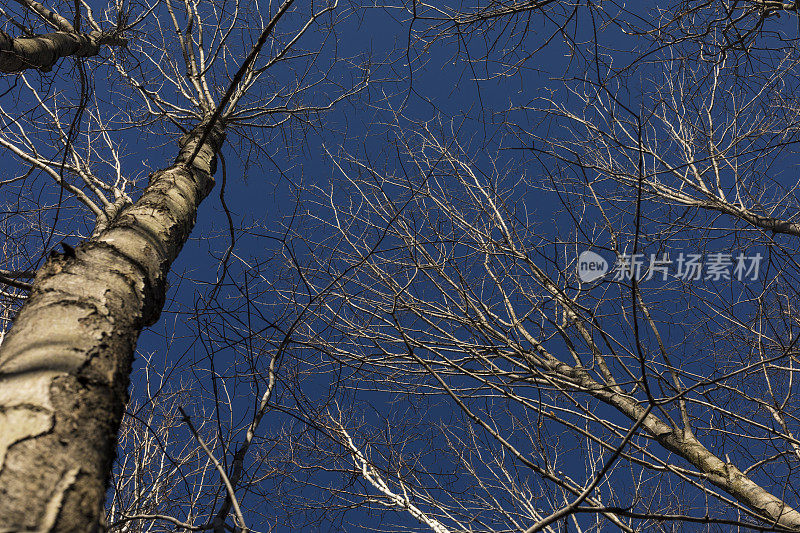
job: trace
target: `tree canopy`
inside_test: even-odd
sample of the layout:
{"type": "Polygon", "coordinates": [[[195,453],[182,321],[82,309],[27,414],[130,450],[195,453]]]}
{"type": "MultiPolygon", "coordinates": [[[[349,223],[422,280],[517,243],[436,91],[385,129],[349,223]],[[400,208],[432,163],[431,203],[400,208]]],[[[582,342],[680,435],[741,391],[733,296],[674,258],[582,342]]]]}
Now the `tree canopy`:
{"type": "Polygon", "coordinates": [[[269,3],[210,0],[39,2],[0,1],[0,131],[3,252],[0,277],[0,531],[615,531],[799,531],[800,524],[797,384],[798,179],[800,19],[796,2],[687,0],[633,6],[613,1],[503,0],[445,3],[362,4],[342,1],[269,3]]]}

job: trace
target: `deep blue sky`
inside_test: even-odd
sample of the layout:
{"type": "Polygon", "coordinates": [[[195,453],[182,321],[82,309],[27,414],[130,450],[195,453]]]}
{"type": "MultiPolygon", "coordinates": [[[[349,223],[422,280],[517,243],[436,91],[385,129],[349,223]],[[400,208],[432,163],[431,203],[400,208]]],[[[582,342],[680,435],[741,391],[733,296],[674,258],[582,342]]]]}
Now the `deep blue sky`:
{"type": "MultiPolygon", "coordinates": [[[[208,349],[213,349],[215,372],[241,372],[242,379],[225,378],[235,411],[220,416],[224,434],[229,417],[238,429],[252,412],[253,393],[247,372],[264,372],[269,358],[263,355],[252,370],[235,358],[236,350],[252,348],[246,334],[253,330],[267,337],[276,335],[269,322],[282,319],[284,311],[266,289],[271,282],[281,289],[292,284],[280,269],[281,229],[295,210],[314,210],[306,190],[315,187],[326,189],[341,176],[332,158],[346,152],[388,174],[399,174],[408,168],[394,141],[425,123],[444,140],[458,139],[476,169],[489,175],[500,173],[506,186],[525,180],[511,195],[517,209],[536,221],[543,267],[554,276],[579,251],[562,243],[575,238],[577,218],[586,235],[598,236],[607,259],[614,257],[597,212],[573,213],[558,194],[546,189],[557,179],[581,179],[574,168],[542,155],[533,139],[569,138],[570,126],[535,110],[543,106],[542,96],[577,110],[579,103],[568,89],[580,90],[584,81],[607,77],[609,72],[588,68],[596,51],[615,68],[629,63],[644,44],[612,24],[604,25],[582,10],[565,28],[579,45],[572,53],[561,37],[550,39],[561,18],[542,19],[536,12],[509,27],[501,23],[486,32],[437,40],[431,47],[409,37],[425,31],[427,21],[417,20],[411,28],[406,10],[341,6],[334,35],[325,42],[318,60],[321,69],[332,64],[328,81],[305,96],[309,102],[323,101],[340,87],[353,86],[369,62],[371,82],[365,89],[308,122],[291,121],[279,129],[246,132],[251,141],[232,130],[223,149],[226,173],[225,200],[233,218],[236,241],[216,302],[205,302],[222,270],[220,260],[229,245],[228,224],[219,195],[222,185],[222,171],[217,171],[217,186],[200,208],[195,230],[172,269],[167,304],[159,322],[141,335],[133,380],[132,405],[141,406],[145,359],[150,359],[150,371],[168,374],[167,388],[192,390],[179,400],[214,421],[208,349]],[[253,313],[243,303],[245,286],[261,292],[249,295],[253,313]]],[[[666,321],[675,312],[684,312],[696,322],[664,329],[664,342],[681,349],[673,355],[678,364],[699,372],[712,365],[704,358],[711,341],[702,335],[703,314],[696,302],[687,300],[675,283],[662,290],[643,284],[663,307],[653,315],[666,321]]],[[[157,124],[148,133],[138,129],[119,133],[114,138],[125,149],[125,174],[144,182],[147,173],[170,164],[176,153],[174,130],[157,124]]],[[[344,394],[341,399],[369,423],[378,424],[384,416],[413,433],[418,413],[392,395],[369,390],[358,395],[344,394]]],[[[291,506],[294,497],[324,498],[324,490],[272,477],[260,485],[277,496],[264,505],[257,495],[242,494],[243,501],[260,505],[264,516],[247,515],[250,528],[268,531],[280,514],[280,504],[291,506]]],[[[719,232],[691,232],[670,242],[669,251],[755,251],[759,245],[736,239],[726,220],[719,232]]],[[[636,110],[663,74],[658,63],[618,75],[610,85],[620,102],[636,110]]],[[[611,331],[630,342],[623,315],[628,287],[599,282],[584,300],[607,299],[597,313],[611,318],[611,331]]],[[[274,397],[285,406],[296,405],[293,393],[317,400],[333,392],[330,366],[306,379],[304,391],[290,391],[280,381],[274,397]]],[[[382,520],[410,528],[419,527],[406,512],[390,509],[381,515],[358,510],[345,514],[348,532],[375,528],[382,520]]],[[[619,249],[632,249],[633,189],[604,189],[616,199],[608,204],[627,241],[618,243],[619,249]]],[[[789,149],[779,160],[754,163],[754,169],[770,175],[780,184],[791,184],[796,168],[796,153],[789,149]]],[[[108,113],[136,108],[119,98],[116,79],[97,76],[93,89],[108,113]]],[[[702,293],[716,302],[737,301],[759,287],[720,283],[702,283],[702,293]]],[[[652,206],[646,226],[651,238],[642,238],[638,248],[645,253],[658,252],[667,209],[652,206]]],[[[84,213],[69,206],[58,212],[69,243],[91,230],[84,213]]],[[[269,411],[258,433],[275,437],[285,427],[302,430],[287,412],[269,411]]],[[[458,414],[448,400],[426,403],[428,420],[458,424],[458,414]]],[[[575,442],[563,443],[568,473],[583,481],[584,455],[575,442]]],[[[2,191],[7,203],[23,185],[34,191],[44,180],[36,177],[2,191]]],[[[422,452],[437,432],[421,427],[413,452],[422,452]]],[[[278,65],[272,84],[290,83],[297,71],[278,65]]],[[[338,514],[321,518],[322,531],[338,531],[344,528],[338,514]]],[[[335,488],[343,476],[318,472],[314,483],[335,488]]],[[[318,531],[301,521],[288,528],[282,521],[274,531],[318,531]]],[[[74,63],[66,60],[53,75],[67,80],[74,63]]],[[[790,34],[795,29],[785,20],[773,23],[790,34]]],[[[76,94],[75,78],[64,87],[67,96],[76,94]]],[[[42,197],[54,203],[58,196],[46,187],[42,197]]],[[[313,33],[306,44],[312,49],[322,41],[313,33]]],[[[689,217],[692,223],[708,223],[709,216],[689,217]]],[[[29,242],[42,242],[41,232],[32,231],[29,242]]],[[[623,422],[619,415],[598,411],[614,422],[623,422]]],[[[64,237],[56,234],[42,255],[64,237]]],[[[20,223],[19,214],[9,214],[4,220],[20,223]]],[[[2,102],[8,112],[21,103],[2,102]]],[[[454,487],[470,483],[456,478],[454,487]]],[[[338,191],[341,202],[352,200],[338,191]]],[[[21,208],[33,208],[30,198],[21,208]]],[[[307,371],[316,362],[306,359],[307,371]]]]}
{"type": "MultiPolygon", "coordinates": [[[[287,147],[281,136],[274,136],[266,146],[275,164],[261,159],[259,164],[245,169],[236,155],[238,141],[232,135],[223,150],[227,164],[226,200],[238,225],[250,227],[250,231],[237,234],[236,255],[253,266],[276,253],[281,244],[262,236],[279,234],[279,221],[295,209],[296,184],[324,186],[331,180],[341,178],[325,149],[335,156],[341,149],[369,160],[378,167],[400,172],[393,140],[400,130],[413,122],[431,121],[433,131],[441,127],[446,137],[452,129],[484,171],[491,172],[491,158],[496,158],[498,146],[516,141],[504,138],[503,114],[511,107],[527,104],[548,88],[548,77],[561,75],[566,67],[564,44],[557,39],[539,54],[533,66],[527,62],[519,73],[486,81],[474,80],[490,72],[479,60],[471,67],[464,62],[464,41],[447,39],[423,51],[419,42],[410,43],[411,70],[407,64],[409,30],[406,13],[381,9],[366,9],[344,20],[336,29],[339,39],[335,52],[341,57],[363,57],[369,53],[376,65],[372,74],[378,81],[362,93],[319,116],[318,128],[309,131],[303,142],[287,147]],[[402,111],[402,118],[396,119],[392,111],[402,111]]],[[[196,321],[184,322],[194,309],[193,291],[209,292],[208,284],[214,282],[220,266],[210,255],[220,258],[228,245],[227,226],[216,188],[200,209],[196,229],[173,268],[171,297],[159,323],[141,336],[139,351],[155,354],[154,359],[167,368],[180,360],[172,381],[201,379],[208,395],[208,363],[204,349],[197,341],[196,321]]],[[[413,423],[413,415],[404,415],[405,407],[391,402],[392,395],[377,393],[361,394],[355,406],[368,421],[384,416],[413,423]]],[[[391,509],[380,515],[355,511],[346,515],[347,531],[371,530],[382,520],[411,527],[420,527],[406,512],[391,509]]],[[[544,231],[553,236],[559,230],[549,222],[561,206],[536,192],[525,197],[529,213],[544,220],[544,231]]],[[[535,162],[527,164],[519,159],[519,150],[500,152],[499,164],[513,166],[516,173],[536,173],[535,162]]],[[[292,420],[274,410],[266,417],[259,432],[273,433],[292,420]]],[[[526,45],[541,41],[550,25],[543,25],[533,15],[526,45]]],[[[433,406],[430,415],[443,421],[451,417],[452,404],[441,400],[433,406]]],[[[311,381],[304,395],[326,394],[332,374],[321,374],[317,392],[311,381]]],[[[334,514],[324,519],[322,531],[339,531],[345,527],[334,514]]],[[[217,371],[230,363],[231,351],[222,349],[214,358],[217,371]]],[[[486,40],[479,39],[468,44],[469,55],[481,56],[486,40]]],[[[336,487],[342,479],[319,473],[315,482],[336,487]]],[[[279,527],[276,531],[318,531],[297,521],[291,528],[279,527]]],[[[245,270],[239,259],[231,258],[230,270],[235,277],[245,270]]],[[[239,408],[243,408],[250,394],[245,386],[240,393],[239,408]]],[[[321,491],[309,488],[302,493],[315,499],[324,496],[321,491]]],[[[251,517],[250,527],[259,528],[258,518],[251,517]]],[[[423,22],[417,21],[414,30],[422,30],[423,22]]],[[[237,412],[233,418],[238,421],[245,413],[237,412]]],[[[347,78],[348,72],[339,70],[336,74],[347,78]]],[[[226,287],[221,294],[238,292],[226,287]]],[[[261,274],[270,277],[269,267],[261,274]]],[[[218,171],[218,188],[222,177],[218,171]]]]}
{"type": "MultiPolygon", "coordinates": [[[[542,105],[538,98],[545,95],[571,106],[572,98],[564,87],[581,87],[582,66],[580,52],[589,57],[595,52],[589,19],[581,14],[573,32],[582,49],[573,58],[562,40],[556,38],[509,76],[493,76],[502,69],[498,63],[479,61],[490,45],[493,58],[504,48],[518,46],[514,39],[495,41],[496,31],[472,40],[446,39],[423,51],[418,41],[410,44],[411,69],[407,66],[408,22],[397,22],[406,15],[382,9],[367,9],[343,21],[336,29],[339,39],[335,53],[344,58],[371,54],[375,63],[388,63],[374,68],[372,75],[379,80],[354,98],[319,116],[319,125],[300,142],[286,143],[279,134],[263,145],[273,158],[244,168],[236,155],[240,143],[232,135],[223,151],[228,165],[226,199],[237,225],[251,230],[237,233],[236,256],[252,266],[276,253],[281,243],[263,236],[277,236],[281,220],[295,209],[296,184],[325,187],[338,173],[326,150],[335,155],[342,149],[391,172],[400,172],[393,141],[398,132],[414,123],[431,121],[433,131],[442,128],[444,139],[453,131],[479,169],[491,174],[494,164],[508,172],[507,181],[524,174],[531,182],[546,184],[548,172],[560,177],[573,171],[546,161],[546,168],[522,147],[524,140],[507,134],[521,130],[543,137],[568,134],[560,125],[522,108],[542,105]],[[398,120],[392,110],[403,113],[398,120]],[[471,65],[464,59],[477,58],[471,65]]],[[[216,189],[201,208],[194,234],[173,268],[171,296],[160,323],[142,335],[139,350],[151,353],[167,367],[181,360],[172,379],[200,379],[208,394],[206,351],[197,341],[195,321],[183,322],[195,310],[194,290],[207,294],[220,268],[212,256],[220,258],[228,245],[226,223],[216,189]]],[[[547,245],[542,248],[543,256],[569,262],[571,252],[554,243],[570,237],[575,228],[572,216],[555,194],[536,189],[517,191],[514,198],[540,223],[539,232],[547,245]]],[[[692,327],[665,330],[665,342],[681,344],[683,352],[675,354],[675,359],[699,370],[705,365],[702,339],[683,341],[696,335],[692,327]]],[[[404,420],[404,406],[389,402],[393,397],[379,393],[364,394],[354,404],[367,421],[377,421],[382,415],[404,420]]],[[[615,25],[599,32],[602,53],[614,53],[614,66],[629,62],[636,39],[622,34],[615,25]]],[[[616,96],[636,110],[642,90],[648,91],[658,76],[642,69],[632,76],[621,76],[616,96]]],[[[506,60],[518,60],[549,38],[553,23],[542,23],[534,13],[518,53],[508,52],[506,60]]],[[[346,515],[349,532],[373,528],[382,518],[356,511],[346,515]]],[[[694,306],[665,290],[662,311],[653,313],[667,319],[672,311],[694,306]]],[[[276,412],[269,413],[260,431],[271,433],[292,420],[276,412]]],[[[596,288],[598,297],[630,298],[625,288],[606,284],[596,288]]],[[[428,415],[447,423],[453,405],[445,401],[433,405],[428,415]]],[[[413,527],[416,522],[400,510],[386,510],[387,522],[413,527]]],[[[327,394],[329,374],[321,374],[318,383],[307,381],[309,396],[327,394]]],[[[565,443],[563,453],[575,455],[573,476],[582,480],[583,454],[565,443]]],[[[707,249],[712,252],[730,250],[734,243],[722,233],[707,249]]],[[[215,356],[216,371],[230,363],[231,350],[221,349],[215,356]]],[[[239,259],[231,258],[230,272],[235,276],[246,270],[239,259]]],[[[328,517],[322,530],[337,531],[346,527],[328,517]]],[[[316,483],[336,485],[338,476],[318,475],[316,483]]],[[[249,400],[246,386],[239,393],[240,409],[249,400]]],[[[639,250],[658,251],[657,245],[642,241],[639,250]]],[[[729,287],[728,295],[735,300],[742,287],[729,287]]],[[[632,192],[622,193],[621,203],[632,202],[632,192]]],[[[323,494],[309,487],[304,494],[313,498],[323,494]]],[[[631,213],[620,215],[620,223],[632,223],[631,213]]],[[[268,278],[275,272],[268,267],[259,274],[268,278]]],[[[265,309],[269,309],[269,294],[261,295],[265,309]]],[[[238,292],[225,286],[220,297],[238,292]]],[[[612,420],[623,422],[617,414],[604,413],[612,420]]],[[[711,285],[710,294],[726,290],[711,285]]],[[[317,528],[293,526],[309,532],[317,528]]],[[[619,313],[620,309],[606,309],[602,312],[619,313]]],[[[616,332],[624,337],[631,334],[623,330],[616,332]]],[[[344,69],[333,74],[347,76],[344,69]]],[[[425,22],[416,21],[415,31],[425,22]]],[[[619,246],[632,248],[632,241],[619,246]]],[[[258,528],[257,518],[249,526],[258,528]]]]}

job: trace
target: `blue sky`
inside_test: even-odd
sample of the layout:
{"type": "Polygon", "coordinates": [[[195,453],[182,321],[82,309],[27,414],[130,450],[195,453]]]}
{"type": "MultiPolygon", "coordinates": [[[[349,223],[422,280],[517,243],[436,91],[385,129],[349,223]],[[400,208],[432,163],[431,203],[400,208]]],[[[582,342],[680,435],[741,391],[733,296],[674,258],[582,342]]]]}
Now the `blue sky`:
{"type": "MultiPolygon", "coordinates": [[[[532,15],[524,37],[508,38],[509,32],[487,31],[484,35],[445,39],[422,51],[420,42],[413,42],[406,57],[409,29],[401,10],[365,9],[336,27],[339,40],[335,53],[342,57],[371,55],[375,64],[371,76],[379,80],[354,98],[319,116],[319,126],[308,130],[303,142],[275,135],[264,146],[272,161],[254,156],[250,166],[244,166],[234,154],[239,148],[232,138],[224,151],[227,163],[226,200],[238,225],[251,228],[238,233],[229,275],[240,276],[248,270],[266,284],[276,272],[266,262],[261,270],[248,268],[277,255],[282,244],[273,238],[296,208],[296,185],[325,187],[342,177],[333,159],[344,151],[392,175],[409,170],[400,163],[394,140],[425,123],[444,140],[457,139],[475,168],[509,186],[525,177],[530,187],[516,187],[512,196],[519,211],[540,222],[536,225],[543,267],[554,274],[573,258],[577,250],[563,243],[574,238],[576,214],[552,188],[553,180],[575,178],[575,169],[528,149],[543,139],[569,137],[570,125],[541,115],[542,96],[577,110],[580,105],[568,89],[582,90],[584,78],[607,77],[609,72],[584,71],[583,59],[595,53],[591,20],[584,12],[574,20],[573,36],[582,45],[571,54],[562,39],[555,38],[537,52],[534,59],[526,59],[523,50],[532,51],[549,39],[553,26],[532,15]],[[522,68],[498,75],[520,59],[522,68]],[[486,52],[502,61],[480,61],[486,52]]],[[[229,242],[217,189],[202,207],[194,234],[173,269],[174,288],[161,322],[141,337],[140,350],[156,354],[166,368],[180,360],[173,379],[197,379],[208,390],[206,351],[198,340],[195,321],[183,322],[199,304],[187,297],[197,291],[206,294],[220,269],[209,253],[221,258],[229,242]]],[[[326,371],[306,380],[305,396],[321,399],[329,394],[351,399],[353,415],[377,426],[370,433],[375,438],[390,438],[376,429],[385,418],[397,423],[426,417],[457,428],[459,416],[446,398],[405,405],[399,396],[376,391],[346,392],[331,389],[333,367],[321,366],[326,371]]],[[[708,347],[697,323],[664,329],[665,343],[678,347],[674,359],[689,372],[701,372],[710,363],[705,359],[708,347]]],[[[379,521],[411,528],[416,522],[404,513],[390,509],[381,514],[357,510],[343,515],[333,514],[321,519],[322,531],[371,529],[379,521]]],[[[621,102],[636,110],[659,77],[659,65],[620,75],[611,85],[621,102]]],[[[636,38],[624,35],[611,24],[598,32],[599,51],[614,66],[629,62],[636,38]]],[[[675,283],[648,294],[662,305],[653,315],[664,322],[679,309],[694,314],[697,303],[687,299],[675,283]]],[[[600,284],[586,294],[586,302],[598,297],[623,302],[619,308],[605,303],[595,311],[606,317],[620,314],[630,294],[627,286],[600,284]]],[[[616,244],[623,249],[633,249],[633,190],[621,190],[613,212],[628,240],[616,244]]],[[[640,240],[639,249],[649,253],[661,250],[657,238],[663,227],[656,218],[665,208],[647,205],[647,235],[640,240]]],[[[562,443],[565,471],[582,480],[587,451],[577,443],[562,443]]],[[[739,300],[754,288],[705,282],[702,291],[711,298],[739,300]]],[[[710,252],[740,249],[750,253],[755,247],[736,242],[735,236],[723,228],[705,247],[710,252]]],[[[598,213],[589,209],[580,223],[588,233],[600,236],[600,250],[611,245],[599,227],[598,213]]],[[[286,424],[296,428],[291,416],[270,411],[262,429],[271,435],[286,424]]],[[[266,328],[273,309],[268,291],[257,298],[264,314],[254,329],[266,328]]],[[[669,250],[697,252],[692,232],[669,243],[669,250]]],[[[412,453],[425,452],[425,441],[441,435],[423,426],[417,439],[410,443],[412,453]]],[[[216,371],[229,365],[234,351],[221,347],[214,357],[216,371]]],[[[241,303],[240,288],[224,286],[218,300],[241,303]]],[[[336,488],[342,477],[318,472],[313,483],[336,488]]],[[[293,490],[312,499],[325,497],[323,491],[298,483],[293,490]]],[[[610,330],[632,342],[625,324],[628,316],[610,330]]],[[[243,381],[237,404],[241,407],[253,399],[243,381]]],[[[276,530],[318,530],[302,521],[276,530]]],[[[788,159],[773,166],[776,175],[787,174],[791,164],[788,159]]],[[[621,416],[596,406],[610,420],[623,423],[621,416]]],[[[453,487],[470,486],[469,478],[454,478],[453,487]]],[[[291,391],[279,390],[282,398],[291,404],[291,391]]],[[[271,522],[269,508],[265,508],[264,527],[271,522]]],[[[423,21],[416,21],[412,33],[422,31],[423,21]]],[[[625,486],[623,473],[612,478],[625,486]]],[[[282,482],[273,480],[277,492],[282,482]]]]}
{"type": "MultiPolygon", "coordinates": [[[[419,148],[421,130],[458,152],[480,178],[504,190],[538,265],[603,321],[620,346],[631,348],[630,286],[608,280],[579,287],[571,270],[578,252],[591,246],[612,262],[615,250],[647,253],[760,252],[767,258],[764,277],[754,284],[704,280],[688,288],[679,282],[641,284],[676,365],[692,376],[744,365],[754,356],[727,323],[708,309],[728,309],[730,318],[752,319],[755,295],[794,281],[790,238],[738,230],[731,218],[644,201],[640,236],[635,238],[636,192],[591,169],[584,173],[567,149],[593,142],[575,122],[542,110],[556,105],[603,125],[609,134],[620,131],[608,115],[590,108],[600,100],[616,98],[616,117],[630,125],[647,114],[656,90],[686,74],[686,93],[700,99],[709,92],[702,53],[691,42],[675,47],[691,59],[668,68],[669,51],[623,31],[604,14],[557,5],[544,18],[535,12],[424,42],[442,29],[421,18],[411,24],[405,7],[367,8],[342,4],[335,15],[333,34],[311,32],[301,45],[321,50],[313,75],[325,72],[326,78],[297,101],[317,104],[369,78],[369,84],[331,109],[277,128],[231,130],[222,151],[225,169],[217,172],[217,186],[201,207],[194,232],[172,269],[167,302],[159,322],[141,334],[133,378],[132,407],[139,418],[148,414],[143,387],[148,376],[166,375],[164,393],[184,390],[169,401],[183,404],[201,421],[222,462],[231,461],[231,451],[212,438],[218,430],[225,445],[241,442],[241,431],[266,385],[265,370],[294,312],[279,294],[304,286],[285,264],[288,243],[302,265],[341,264],[335,253],[303,243],[303,236],[322,245],[334,242],[329,207],[317,202],[327,190],[342,207],[363,201],[342,179],[368,167],[383,177],[422,178],[400,141],[419,148]],[[585,198],[589,181],[604,195],[603,213],[585,198]],[[224,268],[221,262],[232,241],[221,193],[232,218],[235,242],[224,268]],[[213,395],[228,398],[233,409],[217,408],[213,395]],[[618,70],[639,55],[644,56],[635,68],[618,70]],[[709,353],[733,354],[724,361],[711,360],[709,353]],[[695,79],[678,68],[687,64],[695,79]],[[292,241],[281,241],[289,227],[292,241]],[[564,35],[553,34],[565,22],[564,35]],[[601,80],[609,90],[596,90],[601,80]]],[[[247,466],[265,477],[241,494],[251,529],[269,531],[361,531],[378,527],[421,528],[409,514],[395,509],[326,512],[322,507],[303,509],[329,497],[338,506],[353,496],[335,491],[373,488],[341,468],[314,407],[338,408],[354,424],[364,422],[354,440],[367,443],[378,462],[396,464],[406,452],[455,491],[474,489],[473,480],[462,473],[449,476],[455,458],[437,453],[445,437],[468,440],[463,415],[445,395],[416,398],[401,390],[387,391],[379,377],[300,345],[279,362],[275,401],[257,432],[265,449],[248,457],[247,466]],[[297,439],[298,464],[280,463],[289,451],[288,434],[297,439]],[[268,470],[278,464],[292,473],[268,470]],[[302,387],[288,378],[299,374],[302,387]]],[[[21,242],[8,244],[17,267],[30,268],[41,256],[24,257],[25,244],[45,254],[62,239],[74,243],[92,231],[87,213],[69,202],[46,211],[41,228],[32,230],[26,217],[9,207],[4,221],[18,226],[21,242]],[[58,230],[49,238],[48,225],[58,215],[58,230]]],[[[175,127],[155,120],[149,127],[116,132],[113,140],[123,154],[124,174],[144,186],[147,173],[169,165],[176,152],[175,127]]],[[[764,135],[753,142],[779,146],[747,162],[745,174],[770,194],[794,186],[797,155],[792,143],[764,135]]],[[[89,72],[104,117],[121,125],[140,108],[102,58],[89,72]]],[[[471,400],[508,428],[511,441],[531,445],[530,429],[538,423],[527,411],[501,398],[478,395],[471,400]]],[[[555,425],[544,425],[546,445],[567,474],[584,482],[588,462],[597,458],[579,439],[558,437],[555,425]]],[[[739,67],[744,81],[727,88],[731,94],[753,96],[765,74],[778,68],[770,52],[757,52],[739,67]]],[[[19,191],[43,191],[20,201],[21,209],[33,209],[37,200],[57,204],[58,194],[40,174],[5,186],[5,204],[12,205],[19,191]]],[[[304,74],[302,57],[276,66],[254,97],[294,84],[304,74]]],[[[769,442],[754,453],[708,431],[703,437],[739,462],[769,451],[769,442]]],[[[783,39],[797,37],[793,19],[785,17],[769,26],[784,33],[759,36],[759,43],[789,49],[783,39]]],[[[80,91],[70,59],[52,74],[67,102],[80,91]]],[[[241,40],[215,73],[219,85],[234,71],[253,36],[237,35],[241,40]]],[[[664,126],[652,121],[646,140],[661,141],[666,160],[680,153],[664,126]]],[[[588,401],[582,404],[613,425],[628,423],[620,414],[588,401]]],[[[30,104],[29,95],[15,99],[13,90],[3,103],[9,115],[30,104]]],[[[175,427],[169,451],[178,455],[187,429],[175,427]]],[[[624,467],[609,477],[623,494],[629,485],[624,467]]],[[[463,277],[479,291],[483,276],[477,264],[463,277]]],[[[449,187],[458,185],[435,164],[430,176],[449,187]]],[[[515,464],[519,482],[537,486],[536,476],[515,464]]],[[[319,333],[357,346],[358,340],[328,328],[319,333]]],[[[774,93],[790,94],[797,78],[792,73],[774,93]]],[[[492,450],[492,440],[479,433],[475,450],[492,450]]],[[[657,341],[646,331],[642,333],[649,354],[657,352],[657,341]]],[[[567,353],[569,344],[552,335],[547,341],[567,353]]],[[[432,286],[421,283],[412,290],[438,297],[432,286]]],[[[707,401],[722,397],[712,386],[700,396],[707,401]]],[[[700,426],[711,411],[699,404],[696,414],[700,426]]],[[[426,390],[426,378],[412,375],[408,381],[426,390]]],[[[35,109],[23,115],[33,124],[43,120],[35,109]]],[[[387,240],[378,251],[389,255],[397,241],[387,240]]],[[[691,501],[702,492],[677,486],[691,501]]],[[[389,196],[403,192],[397,183],[385,186],[389,196]]],[[[29,76],[48,90],[48,77],[29,76]]],[[[499,295],[486,288],[487,300],[497,304],[499,295]]],[[[644,17],[654,14],[653,8],[636,6],[644,17]]],[[[516,293],[514,303],[526,305],[526,295],[516,293]]],[[[776,465],[779,478],[792,467],[776,465]]],[[[544,306],[555,316],[559,312],[551,301],[544,306]]],[[[454,328],[455,335],[470,336],[470,330],[454,328]]],[[[97,163],[99,174],[114,166],[97,163]]],[[[760,412],[755,417],[767,425],[768,417],[760,412]]],[[[542,509],[564,504],[548,500],[542,509]]],[[[173,511],[183,519],[186,509],[173,511]]]]}

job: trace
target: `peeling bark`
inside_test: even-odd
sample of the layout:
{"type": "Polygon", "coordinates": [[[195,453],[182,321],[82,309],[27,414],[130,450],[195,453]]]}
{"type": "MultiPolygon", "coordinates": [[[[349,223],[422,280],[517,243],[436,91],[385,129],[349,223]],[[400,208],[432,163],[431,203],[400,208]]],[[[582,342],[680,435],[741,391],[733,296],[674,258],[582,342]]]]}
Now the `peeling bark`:
{"type": "Polygon", "coordinates": [[[212,189],[217,153],[224,140],[224,131],[217,125],[189,167],[187,163],[203,132],[201,126],[182,139],[180,153],[172,167],[154,173],[140,200],[120,212],[109,227],[76,248],[75,258],[54,254],[37,273],[33,289],[0,348],[0,531],[99,531],[103,515],[103,501],[116,448],[116,433],[123,413],[136,342],[142,328],[156,322],[165,301],[165,282],[169,269],[192,230],[199,205],[212,189]]]}
{"type": "Polygon", "coordinates": [[[4,32],[0,31],[0,72],[7,73],[15,73],[34,68],[45,72],[50,70],[60,58],[71,56],[84,57],[98,55],[101,45],[113,45],[124,46],[126,41],[118,37],[100,32],[82,33],[61,31],[32,37],[13,38],[4,32]]]}

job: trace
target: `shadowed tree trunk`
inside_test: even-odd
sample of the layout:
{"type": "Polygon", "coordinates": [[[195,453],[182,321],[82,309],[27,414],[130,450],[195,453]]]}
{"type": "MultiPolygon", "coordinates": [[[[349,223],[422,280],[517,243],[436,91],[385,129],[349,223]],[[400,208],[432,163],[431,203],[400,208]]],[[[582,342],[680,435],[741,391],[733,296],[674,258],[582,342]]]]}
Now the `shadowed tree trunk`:
{"type": "Polygon", "coordinates": [[[142,328],[156,321],[164,304],[166,275],[193,228],[198,206],[213,188],[217,154],[224,140],[224,130],[217,124],[192,161],[191,155],[202,138],[202,125],[182,138],[179,156],[171,167],[154,173],[141,198],[118,215],[103,232],[63,255],[54,253],[37,274],[32,292],[0,349],[0,485],[0,530],[73,531],[97,531],[103,512],[103,500],[116,445],[116,432],[122,415],[136,341],[142,328]]]}
{"type": "MultiPolygon", "coordinates": [[[[115,38],[125,29],[136,26],[141,35],[122,56],[112,53],[104,72],[126,103],[129,89],[140,107],[111,103],[105,116],[105,103],[91,97],[68,127],[61,111],[75,103],[56,88],[50,96],[20,75],[18,102],[30,98],[37,113],[11,117],[0,105],[0,118],[18,129],[0,128],[0,146],[34,173],[42,172],[65,194],[88,210],[81,222],[97,221],[93,234],[74,249],[64,244],[64,253],[53,252],[36,273],[33,285],[17,283],[19,290],[30,290],[16,316],[1,308],[13,325],[0,343],[0,531],[105,531],[103,505],[115,456],[137,340],[143,328],[156,322],[164,306],[167,274],[195,224],[198,207],[214,186],[216,159],[226,136],[225,127],[238,132],[253,128],[273,129],[293,117],[322,112],[349,94],[348,90],[320,105],[306,104],[304,93],[327,82],[327,70],[313,66],[322,47],[307,52],[296,47],[302,36],[320,31],[323,40],[331,30],[329,15],[337,4],[302,6],[289,15],[285,30],[272,31],[294,2],[286,0],[276,9],[217,10],[216,2],[156,2],[135,20],[129,10],[95,21],[89,7],[71,23],[32,0],[18,0],[24,11],[15,24],[27,35],[34,33],[22,24],[31,12],[56,33],[16,41],[0,37],[0,69],[45,68],[65,55],[93,55],[101,44],[125,43],[115,38]],[[153,174],[135,203],[127,193],[137,178],[120,156],[138,133],[145,137],[165,131],[151,126],[164,122],[180,132],[199,124],[182,137],[176,163],[153,174]],[[301,57],[309,73],[288,84],[282,72],[270,69],[301,57]],[[231,76],[231,59],[250,50],[238,70],[231,76]],[[87,38],[80,32],[81,17],[92,31],[87,38]],[[112,169],[100,177],[91,164],[112,169]],[[252,47],[242,46],[258,31],[258,38],[252,47]],[[114,122],[120,113],[130,112],[121,125],[114,122]],[[171,83],[176,93],[162,90],[163,82],[171,83]],[[154,71],[140,67],[155,58],[154,71]],[[112,140],[109,131],[123,136],[112,140]],[[268,52],[258,56],[269,41],[268,52]]],[[[245,522],[230,488],[231,505],[214,514],[222,528],[232,506],[240,528],[245,522]]],[[[24,272],[0,271],[8,281],[24,272]]],[[[23,182],[29,174],[0,183],[23,182]]],[[[72,227],[60,235],[75,235],[72,227]]],[[[99,81],[97,70],[89,81],[99,81]]]]}
{"type": "Polygon", "coordinates": [[[87,34],[83,33],[62,31],[33,37],[13,38],[0,30],[0,72],[9,73],[14,73],[33,68],[48,72],[59,59],[70,56],[84,57],[97,55],[102,45],[124,45],[126,41],[115,36],[96,31],[87,34]]]}

